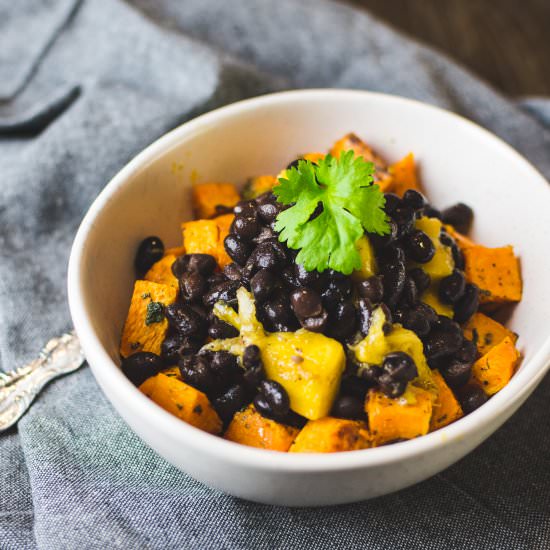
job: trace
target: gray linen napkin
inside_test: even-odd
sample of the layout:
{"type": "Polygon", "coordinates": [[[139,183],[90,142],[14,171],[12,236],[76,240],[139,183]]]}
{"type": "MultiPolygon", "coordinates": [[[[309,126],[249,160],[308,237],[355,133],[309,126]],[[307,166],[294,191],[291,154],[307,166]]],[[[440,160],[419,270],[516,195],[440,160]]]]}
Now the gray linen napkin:
{"type": "MultiPolygon", "coordinates": [[[[392,31],[367,14],[339,4],[316,0],[234,0],[230,3],[213,0],[17,0],[0,0],[0,366],[7,371],[34,356],[46,340],[70,327],[65,291],[66,267],[70,245],[81,217],[101,188],[134,154],[167,130],[201,112],[241,98],[293,87],[347,87],[401,94],[452,109],[480,123],[510,142],[550,177],[550,103],[542,97],[514,103],[440,55],[392,31]]],[[[546,379],[518,414],[476,451],[440,475],[400,493],[359,504],[326,509],[286,509],[252,504],[215,492],[190,479],[159,458],[128,429],[103,396],[87,368],[51,384],[16,428],[0,437],[0,545],[1,549],[210,548],[541,548],[550,546],[550,377],[546,379]]]]}

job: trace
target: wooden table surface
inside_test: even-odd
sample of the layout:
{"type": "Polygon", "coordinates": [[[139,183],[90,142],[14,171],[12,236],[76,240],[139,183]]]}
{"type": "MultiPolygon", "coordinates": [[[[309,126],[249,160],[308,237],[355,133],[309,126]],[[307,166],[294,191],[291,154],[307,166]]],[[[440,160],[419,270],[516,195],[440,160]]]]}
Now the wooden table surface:
{"type": "Polygon", "coordinates": [[[550,95],[550,0],[346,0],[350,3],[363,7],[400,30],[446,53],[492,84],[496,88],[510,95],[550,95]]]}

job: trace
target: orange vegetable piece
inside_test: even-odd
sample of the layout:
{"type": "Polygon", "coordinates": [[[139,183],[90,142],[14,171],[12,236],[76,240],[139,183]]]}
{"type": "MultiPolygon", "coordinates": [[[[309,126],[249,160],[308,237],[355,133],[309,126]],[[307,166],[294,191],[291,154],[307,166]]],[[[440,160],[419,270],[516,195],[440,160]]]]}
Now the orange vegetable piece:
{"type": "Polygon", "coordinates": [[[229,231],[229,228],[234,218],[234,214],[227,214],[210,220],[204,219],[186,222],[182,224],[184,246],[187,253],[200,253],[209,254],[213,256],[221,268],[232,262],[225,250],[223,242],[229,231]]]}
{"type": "Polygon", "coordinates": [[[465,274],[468,281],[477,285],[480,289],[480,303],[489,303],[516,302],[522,298],[522,285],[518,259],[514,254],[513,247],[509,246],[498,248],[489,248],[478,245],[464,248],[465,268],[465,274]]]}
{"type": "Polygon", "coordinates": [[[193,186],[192,195],[193,206],[195,213],[195,217],[200,218],[211,218],[221,213],[218,207],[226,207],[233,208],[241,198],[235,186],[230,183],[202,183],[193,186]]]}
{"type": "Polygon", "coordinates": [[[171,286],[178,290],[179,287],[177,278],[172,274],[171,266],[176,259],[175,255],[170,254],[165,256],[153,264],[153,265],[145,275],[144,279],[150,281],[171,286]]]}
{"type": "Polygon", "coordinates": [[[492,348],[508,337],[514,342],[517,340],[517,336],[511,331],[501,324],[481,312],[476,312],[464,326],[464,334],[469,340],[474,340],[477,334],[477,349],[481,355],[488,353],[492,348]]]}
{"type": "Polygon", "coordinates": [[[255,198],[264,193],[271,190],[278,182],[277,177],[273,175],[262,175],[251,179],[244,187],[243,192],[243,198],[248,200],[255,198]]]}
{"type": "Polygon", "coordinates": [[[444,224],[444,227],[447,232],[455,241],[458,246],[462,251],[471,246],[476,246],[476,243],[466,236],[460,233],[452,226],[448,224],[444,224]]]}
{"type": "Polygon", "coordinates": [[[358,450],[367,448],[371,446],[370,439],[366,423],[352,420],[329,417],[325,417],[317,420],[310,420],[299,433],[289,451],[293,453],[327,453],[358,450]]]}
{"type": "Polygon", "coordinates": [[[224,439],[245,445],[270,450],[286,452],[289,448],[299,431],[297,428],[285,425],[264,417],[258,413],[254,406],[251,404],[243,410],[236,413],[229,425],[224,435],[224,439]]]}
{"type": "Polygon", "coordinates": [[[388,191],[392,182],[387,170],[388,169],[387,162],[357,136],[353,133],[348,133],[334,144],[329,154],[338,159],[342,151],[353,150],[356,156],[362,156],[368,162],[373,162],[375,166],[374,180],[380,187],[382,191],[388,191]]]}
{"type": "Polygon", "coordinates": [[[324,153],[320,153],[315,152],[311,153],[304,154],[302,158],[309,161],[313,163],[317,163],[326,156],[324,153]]]}
{"type": "Polygon", "coordinates": [[[162,315],[162,320],[146,324],[148,305],[153,302],[161,303],[164,307],[175,302],[177,290],[171,286],[150,281],[138,280],[135,284],[128,314],[124,327],[120,347],[120,353],[124,358],[138,351],[147,351],[160,354],[160,348],[168,327],[168,321],[162,315]]]}
{"type": "Polygon", "coordinates": [[[410,153],[402,159],[390,166],[389,172],[393,178],[392,191],[401,197],[407,189],[414,189],[421,192],[421,187],[417,175],[415,160],[413,154],[410,153]]]}
{"type": "Polygon", "coordinates": [[[388,397],[380,391],[370,390],[366,398],[365,409],[368,415],[369,429],[375,445],[380,445],[398,439],[409,439],[424,435],[428,432],[432,413],[432,396],[428,391],[409,386],[410,390],[414,392],[417,402],[409,404],[403,398],[393,399],[388,397]]]}
{"type": "Polygon", "coordinates": [[[463,411],[458,401],[452,391],[448,386],[439,371],[435,370],[432,373],[432,380],[436,385],[438,389],[438,396],[433,404],[432,415],[430,421],[430,432],[443,427],[455,421],[463,416],[463,411]]]}
{"type": "Polygon", "coordinates": [[[515,371],[515,369],[520,357],[520,353],[516,348],[513,341],[510,337],[506,337],[501,342],[492,348],[473,365],[472,370],[472,381],[481,387],[487,395],[492,395],[498,392],[508,383],[515,371]]]}
{"type": "Polygon", "coordinates": [[[182,244],[181,246],[175,247],[170,248],[165,250],[165,256],[172,255],[176,256],[177,257],[184,255],[186,253],[185,248],[182,244]]]}
{"type": "Polygon", "coordinates": [[[164,373],[160,373],[144,381],[138,389],[165,410],[184,421],[204,431],[214,434],[220,434],[222,427],[222,422],[205,394],[183,382],[178,377],[168,375],[164,373]]]}

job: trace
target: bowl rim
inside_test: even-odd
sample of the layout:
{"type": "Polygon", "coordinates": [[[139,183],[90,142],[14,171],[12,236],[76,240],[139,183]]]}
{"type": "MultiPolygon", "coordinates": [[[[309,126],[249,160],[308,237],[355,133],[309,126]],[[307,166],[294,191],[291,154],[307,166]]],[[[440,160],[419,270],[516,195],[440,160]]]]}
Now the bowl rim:
{"type": "Polygon", "coordinates": [[[186,122],[160,137],[139,153],[116,174],[97,196],[81,222],[71,249],[68,272],[68,299],[74,326],[93,373],[100,372],[102,380],[116,387],[120,397],[137,417],[145,418],[178,443],[231,462],[263,470],[297,472],[316,472],[359,469],[397,462],[447,447],[455,441],[464,439],[484,430],[516,403],[521,404],[550,368],[550,334],[529,362],[524,364],[507,385],[484,405],[472,413],[438,430],[417,438],[390,445],[351,452],[316,454],[283,453],[245,446],[202,431],[170,414],[145,396],[124,376],[100,342],[84,304],[81,266],[90,234],[94,231],[95,221],[105,205],[128,183],[134,174],[182,141],[192,139],[195,134],[223,121],[266,106],[291,104],[297,102],[363,100],[371,102],[399,104],[408,108],[423,110],[432,115],[451,118],[453,122],[485,141],[485,145],[506,154],[531,180],[550,189],[548,182],[525,158],[500,138],[470,120],[442,108],[400,96],[360,90],[338,89],[308,89],[278,92],[236,102],[206,113],[186,122]]]}

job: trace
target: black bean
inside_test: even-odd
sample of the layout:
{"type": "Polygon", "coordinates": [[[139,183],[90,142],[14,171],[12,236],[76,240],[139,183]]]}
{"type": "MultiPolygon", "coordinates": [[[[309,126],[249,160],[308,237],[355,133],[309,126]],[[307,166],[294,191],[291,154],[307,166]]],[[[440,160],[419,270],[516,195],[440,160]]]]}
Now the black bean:
{"type": "Polygon", "coordinates": [[[241,370],[238,366],[236,356],[226,351],[215,351],[210,354],[210,368],[215,374],[223,379],[228,379],[230,380],[238,374],[240,374],[241,370]]]}
{"type": "Polygon", "coordinates": [[[339,288],[332,284],[330,284],[326,289],[321,292],[321,297],[324,305],[326,309],[332,313],[333,313],[339,304],[346,299],[346,296],[341,292],[339,288]]]}
{"type": "Polygon", "coordinates": [[[291,293],[290,298],[291,304],[295,314],[299,318],[315,317],[321,315],[323,308],[321,298],[317,292],[307,287],[303,287],[295,290],[291,293]]]}
{"type": "Polygon", "coordinates": [[[164,245],[161,239],[155,236],[150,236],[141,241],[136,253],[134,263],[136,269],[139,274],[145,274],[153,264],[162,258],[164,254],[164,245]]]}
{"type": "Polygon", "coordinates": [[[262,393],[258,393],[255,397],[253,401],[255,409],[263,416],[269,418],[273,418],[273,413],[271,409],[271,405],[267,401],[266,397],[262,393]]]}
{"type": "Polygon", "coordinates": [[[414,261],[420,263],[426,263],[433,259],[435,252],[435,247],[432,241],[427,234],[420,230],[415,230],[407,237],[406,244],[406,252],[408,257],[414,261]]]}
{"type": "Polygon", "coordinates": [[[176,365],[182,356],[196,353],[200,347],[200,345],[197,340],[175,332],[166,336],[161,345],[161,356],[166,366],[176,365]]]}
{"type": "Polygon", "coordinates": [[[402,323],[403,327],[414,332],[421,338],[427,336],[430,331],[431,327],[430,322],[427,316],[420,310],[415,308],[408,311],[404,313],[402,323]]]}
{"type": "Polygon", "coordinates": [[[366,298],[360,298],[357,303],[359,330],[364,336],[368,333],[371,323],[372,317],[373,307],[370,301],[366,298]]]}
{"type": "Polygon", "coordinates": [[[477,286],[469,283],[465,287],[464,293],[463,295],[454,306],[454,320],[460,324],[467,322],[470,318],[477,310],[479,306],[479,290],[477,286]]]}
{"type": "Polygon", "coordinates": [[[227,279],[234,281],[240,281],[242,274],[242,269],[238,264],[234,263],[230,263],[224,267],[223,272],[227,279]]]}
{"type": "Polygon", "coordinates": [[[379,377],[378,381],[380,389],[384,394],[391,398],[395,398],[400,397],[404,393],[406,389],[407,383],[403,381],[395,381],[389,374],[385,373],[379,377]]]}
{"type": "Polygon", "coordinates": [[[332,413],[335,417],[351,419],[361,419],[364,415],[363,404],[361,400],[355,396],[351,395],[340,395],[333,404],[332,413]]]}
{"type": "Polygon", "coordinates": [[[319,316],[306,318],[300,321],[302,327],[312,332],[320,333],[324,332],[327,326],[328,322],[328,314],[324,309],[319,316]]]}
{"type": "Polygon", "coordinates": [[[458,203],[442,211],[442,221],[447,224],[451,225],[458,231],[465,234],[469,231],[473,218],[473,212],[470,207],[463,203],[458,203]]]}
{"type": "Polygon", "coordinates": [[[391,215],[392,219],[397,223],[398,229],[398,239],[408,234],[412,231],[414,227],[415,215],[415,211],[408,206],[403,204],[394,209],[391,215]]]}
{"type": "Polygon", "coordinates": [[[453,238],[448,234],[444,228],[441,229],[439,240],[440,239],[440,244],[450,247],[455,243],[453,238]]]}
{"type": "Polygon", "coordinates": [[[427,319],[430,324],[431,325],[438,322],[439,317],[433,308],[424,302],[421,302],[416,305],[414,309],[421,312],[427,319]]]}
{"type": "Polygon", "coordinates": [[[459,350],[463,339],[462,332],[458,326],[458,329],[445,329],[437,328],[433,329],[424,341],[424,351],[427,358],[432,359],[438,359],[442,357],[450,356],[459,350]]]}
{"type": "Polygon", "coordinates": [[[243,354],[243,358],[242,356],[243,366],[247,369],[256,366],[261,363],[261,352],[260,348],[256,345],[249,345],[244,348],[243,354]]]}
{"type": "Polygon", "coordinates": [[[272,223],[277,217],[281,210],[279,203],[266,202],[258,206],[258,214],[263,221],[268,224],[272,223]]]}
{"type": "Polygon", "coordinates": [[[216,319],[210,325],[208,329],[208,336],[212,339],[223,339],[235,337],[239,334],[238,330],[234,327],[223,321],[216,319]]]}
{"type": "Polygon", "coordinates": [[[243,374],[243,379],[246,386],[251,390],[255,391],[258,387],[262,380],[265,379],[265,371],[262,363],[257,365],[246,369],[243,374]]]}
{"type": "Polygon", "coordinates": [[[281,417],[287,414],[290,408],[290,401],[287,393],[284,387],[279,383],[273,380],[262,380],[259,387],[261,393],[270,407],[272,414],[281,417]]]}
{"type": "Polygon", "coordinates": [[[247,263],[251,265],[252,268],[259,269],[266,269],[276,271],[282,268],[285,264],[287,260],[286,254],[281,244],[276,241],[268,241],[258,244],[250,256],[247,263]]]}
{"type": "Polygon", "coordinates": [[[246,392],[244,388],[241,384],[235,384],[227,389],[223,394],[213,399],[212,404],[220,417],[224,423],[228,423],[237,411],[241,409],[246,403],[246,392]]]}
{"type": "Polygon", "coordinates": [[[215,272],[207,279],[208,285],[211,288],[217,286],[222,283],[226,282],[228,279],[223,272],[215,272]]]}
{"type": "Polygon", "coordinates": [[[318,282],[320,278],[319,272],[315,270],[311,271],[307,271],[302,264],[294,263],[294,274],[296,279],[301,285],[305,286],[309,286],[314,284],[318,282]]]}
{"type": "Polygon", "coordinates": [[[430,205],[427,205],[424,209],[423,214],[425,217],[441,219],[442,216],[440,211],[430,205]]]}
{"type": "Polygon", "coordinates": [[[254,238],[254,242],[258,244],[263,242],[267,240],[271,240],[277,238],[276,234],[270,227],[262,226],[258,235],[254,238]]]}
{"type": "Polygon", "coordinates": [[[185,336],[190,336],[199,337],[204,333],[205,325],[205,320],[186,304],[178,303],[174,303],[167,306],[165,310],[166,317],[170,326],[179,333],[185,336]]]}
{"type": "Polygon", "coordinates": [[[464,386],[469,381],[471,374],[472,363],[466,363],[454,360],[449,363],[441,367],[440,366],[440,371],[447,384],[454,389],[464,386]]]}
{"type": "Polygon", "coordinates": [[[387,304],[383,303],[379,306],[384,314],[384,315],[386,322],[391,324],[393,322],[393,318],[392,313],[389,308],[387,304]]]}
{"type": "Polygon", "coordinates": [[[292,313],[288,299],[282,295],[272,297],[262,305],[261,309],[267,320],[275,327],[278,325],[288,325],[292,319],[292,313]]]}
{"type": "Polygon", "coordinates": [[[391,308],[396,306],[401,296],[405,284],[406,276],[405,264],[401,261],[397,261],[397,262],[385,265],[382,269],[384,288],[384,302],[391,308]]]}
{"type": "Polygon", "coordinates": [[[288,170],[295,168],[297,169],[298,167],[299,162],[303,160],[303,158],[302,157],[298,157],[298,158],[289,163],[286,168],[288,170]]]}
{"type": "Polygon", "coordinates": [[[180,373],[183,381],[201,391],[208,393],[217,390],[220,386],[220,382],[210,369],[207,363],[207,357],[197,355],[195,356],[185,356],[180,360],[179,365],[180,373]]]}
{"type": "Polygon", "coordinates": [[[472,341],[465,338],[462,343],[461,348],[456,352],[455,357],[458,361],[473,364],[477,357],[477,348],[476,344],[472,341]]]}
{"type": "Polygon", "coordinates": [[[461,271],[455,269],[451,275],[442,279],[439,286],[439,297],[442,302],[446,304],[454,304],[463,296],[466,283],[464,275],[461,271]]]}
{"type": "Polygon", "coordinates": [[[187,270],[190,271],[196,271],[202,275],[207,276],[211,275],[217,266],[217,262],[213,256],[208,254],[197,254],[193,254],[185,255],[189,258],[187,270]]]}
{"type": "Polygon", "coordinates": [[[238,202],[235,206],[233,210],[236,217],[238,216],[253,217],[256,215],[256,203],[252,200],[244,200],[238,202]]]}
{"type": "Polygon", "coordinates": [[[402,304],[399,305],[402,307],[398,307],[394,309],[392,313],[393,323],[398,323],[403,324],[404,318],[405,318],[405,314],[409,312],[408,306],[406,306],[402,304]]]}
{"type": "Polygon", "coordinates": [[[241,284],[237,281],[226,281],[210,289],[203,297],[203,303],[209,307],[213,307],[216,302],[222,301],[230,305],[236,304],[236,293],[241,284]]]}
{"type": "Polygon", "coordinates": [[[363,298],[367,299],[373,304],[377,304],[381,302],[383,298],[384,290],[383,284],[381,278],[377,276],[373,276],[365,280],[361,281],[356,285],[359,295],[363,298]]]}
{"type": "Polygon", "coordinates": [[[150,352],[136,352],[122,360],[121,369],[125,375],[134,385],[139,386],[148,378],[157,374],[166,367],[158,355],[150,352]]]}
{"type": "Polygon", "coordinates": [[[264,302],[278,287],[278,280],[273,273],[265,269],[261,269],[250,279],[250,288],[257,302],[264,302]]]}
{"type": "Polygon", "coordinates": [[[394,352],[387,355],[384,359],[382,366],[385,373],[389,374],[394,381],[409,382],[418,376],[418,371],[415,363],[411,356],[403,352],[394,352]]]}
{"type": "Polygon", "coordinates": [[[409,306],[415,305],[418,301],[419,293],[415,282],[413,278],[407,277],[404,285],[403,292],[400,300],[409,306]]]}
{"type": "Polygon", "coordinates": [[[181,298],[186,301],[194,302],[200,300],[205,292],[207,287],[207,281],[197,272],[188,272],[183,274],[179,281],[179,286],[181,298]]]}
{"type": "Polygon", "coordinates": [[[453,244],[451,248],[454,263],[456,268],[462,270],[464,270],[465,266],[465,261],[464,256],[462,252],[459,247],[455,244],[453,244]]]}
{"type": "Polygon", "coordinates": [[[380,259],[383,264],[393,264],[397,262],[405,262],[406,256],[404,249],[399,245],[393,244],[381,251],[380,259]]]}
{"type": "Polygon", "coordinates": [[[330,334],[337,339],[344,339],[355,331],[357,316],[355,308],[352,302],[348,300],[338,303],[333,315],[332,321],[330,328],[330,334]]]}
{"type": "Polygon", "coordinates": [[[258,234],[260,230],[260,226],[256,217],[257,216],[236,216],[231,226],[231,232],[234,233],[244,241],[250,241],[255,238],[258,234]]]}
{"type": "Polygon", "coordinates": [[[342,379],[340,390],[342,394],[348,395],[352,395],[357,398],[363,403],[365,402],[365,398],[368,391],[372,386],[373,388],[373,383],[366,380],[357,376],[348,376],[342,379]]]}
{"type": "Polygon", "coordinates": [[[241,239],[241,238],[234,234],[228,234],[224,240],[224,247],[227,253],[234,262],[242,266],[245,265],[252,251],[252,246],[241,239]]]}
{"type": "Polygon", "coordinates": [[[465,414],[469,414],[487,402],[488,398],[484,391],[480,388],[476,386],[470,386],[464,391],[460,397],[460,400],[463,411],[465,414]]]}
{"type": "Polygon", "coordinates": [[[424,196],[419,192],[413,189],[407,189],[403,195],[402,201],[406,205],[416,210],[422,209],[426,204],[427,202],[424,196]]]}
{"type": "Polygon", "coordinates": [[[402,204],[399,196],[393,193],[384,193],[385,201],[385,212],[389,215],[398,207],[402,204]]]}
{"type": "Polygon", "coordinates": [[[359,378],[371,385],[378,384],[378,380],[384,373],[381,367],[376,365],[372,365],[367,367],[362,367],[359,369],[357,374],[359,378]]]}
{"type": "Polygon", "coordinates": [[[408,277],[414,280],[417,288],[418,293],[421,294],[426,291],[429,287],[431,283],[431,277],[421,268],[414,268],[408,272],[408,277]]]}
{"type": "Polygon", "coordinates": [[[373,233],[369,233],[368,236],[369,240],[373,246],[376,250],[380,250],[388,246],[393,243],[397,239],[399,231],[397,223],[393,220],[389,220],[388,223],[389,228],[389,232],[384,235],[380,235],[373,233]]]}
{"type": "Polygon", "coordinates": [[[294,288],[301,286],[297,279],[296,279],[294,270],[293,266],[286,266],[280,273],[281,278],[285,284],[289,287],[294,288]]]}

